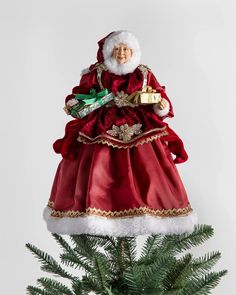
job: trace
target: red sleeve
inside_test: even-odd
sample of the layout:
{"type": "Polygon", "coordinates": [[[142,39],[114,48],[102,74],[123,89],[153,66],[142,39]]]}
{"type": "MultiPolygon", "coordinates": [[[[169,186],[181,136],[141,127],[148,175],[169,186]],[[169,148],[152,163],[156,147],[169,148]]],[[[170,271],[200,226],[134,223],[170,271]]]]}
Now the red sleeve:
{"type": "Polygon", "coordinates": [[[74,98],[76,96],[73,94],[80,94],[78,93],[84,94],[88,94],[91,88],[95,88],[97,90],[99,89],[99,85],[97,81],[97,79],[96,70],[93,70],[83,75],[82,76],[79,85],[74,87],[72,90],[72,93],[68,95],[65,99],[65,103],[69,100],[74,98]]]}
{"type": "Polygon", "coordinates": [[[166,118],[167,117],[172,117],[174,116],[173,107],[171,102],[165,91],[165,86],[161,86],[154,75],[151,71],[149,71],[147,79],[148,79],[147,84],[148,85],[152,87],[154,89],[159,93],[160,93],[162,98],[164,98],[168,101],[170,105],[170,109],[168,114],[162,117],[162,119],[166,118]]]}

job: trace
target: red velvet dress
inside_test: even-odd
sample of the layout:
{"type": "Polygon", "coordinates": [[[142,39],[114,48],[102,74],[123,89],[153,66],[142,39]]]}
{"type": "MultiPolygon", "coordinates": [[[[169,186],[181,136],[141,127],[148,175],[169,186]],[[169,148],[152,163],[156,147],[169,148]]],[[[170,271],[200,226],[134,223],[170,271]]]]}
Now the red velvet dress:
{"type": "MultiPolygon", "coordinates": [[[[49,231],[65,234],[79,234],[83,233],[116,235],[115,223],[118,219],[122,224],[120,231],[117,235],[133,235],[147,233],[172,233],[171,229],[158,230],[158,225],[145,228],[145,218],[140,225],[132,224],[130,230],[124,229],[130,225],[122,226],[126,219],[132,222],[135,218],[148,216],[153,219],[163,222],[167,220],[187,217],[192,211],[186,192],[175,165],[188,160],[182,141],[163,119],[168,116],[173,117],[172,107],[163,87],[159,83],[149,69],[146,83],[160,92],[162,97],[168,100],[170,104],[170,112],[164,117],[160,117],[153,111],[153,105],[140,105],[135,107],[111,105],[104,105],[83,118],[77,118],[67,123],[64,137],[55,141],[53,147],[56,153],[60,153],[63,157],[57,169],[48,205],[50,212],[45,218],[48,222],[49,231]],[[101,231],[85,217],[97,217],[98,222],[102,220],[107,222],[101,224],[101,231]],[[136,134],[131,126],[139,126],[136,134]],[[116,126],[116,133],[109,132],[116,126]],[[50,222],[54,222],[54,226],[50,226],[50,222]],[[112,222],[113,229],[109,230],[112,222]],[[171,154],[175,155],[174,161],[171,154]]],[[[122,91],[128,95],[142,89],[144,77],[142,72],[138,67],[134,72],[123,76],[104,71],[101,78],[103,86],[115,94],[122,91]]],[[[96,68],[93,64],[89,72],[83,75],[79,85],[74,88],[71,95],[66,98],[66,102],[74,97],[78,93],[88,93],[91,88],[101,91],[96,68]]]]}

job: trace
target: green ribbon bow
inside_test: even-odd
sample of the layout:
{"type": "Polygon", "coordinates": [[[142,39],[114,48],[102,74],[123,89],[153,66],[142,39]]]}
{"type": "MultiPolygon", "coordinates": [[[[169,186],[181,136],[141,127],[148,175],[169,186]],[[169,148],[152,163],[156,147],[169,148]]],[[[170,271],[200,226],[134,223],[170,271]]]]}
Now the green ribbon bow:
{"type": "Polygon", "coordinates": [[[103,101],[102,98],[109,93],[108,90],[109,89],[104,89],[101,91],[97,93],[96,94],[96,90],[92,88],[91,90],[90,88],[90,94],[76,94],[74,98],[80,101],[80,105],[84,106],[85,105],[89,105],[95,103],[93,102],[98,102],[101,106],[103,105],[103,101]]]}

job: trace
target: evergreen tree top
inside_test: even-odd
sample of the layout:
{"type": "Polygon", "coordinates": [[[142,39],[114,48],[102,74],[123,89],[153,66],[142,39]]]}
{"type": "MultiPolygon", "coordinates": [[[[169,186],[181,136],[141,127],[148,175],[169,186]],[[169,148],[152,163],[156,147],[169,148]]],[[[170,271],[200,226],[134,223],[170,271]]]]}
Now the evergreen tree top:
{"type": "Polygon", "coordinates": [[[152,295],[156,294],[163,295],[204,295],[211,294],[211,290],[217,286],[220,280],[227,272],[226,270],[218,271],[212,271],[213,267],[221,257],[221,253],[217,251],[205,254],[203,257],[196,258],[190,253],[186,253],[186,251],[203,243],[213,235],[213,227],[206,225],[198,225],[192,234],[168,235],[169,236],[152,235],[147,238],[141,251],[141,255],[137,255],[136,237],[117,237],[82,235],[74,235],[70,236],[70,244],[61,236],[53,233],[53,237],[61,247],[63,251],[60,256],[60,263],[47,253],[28,243],[26,246],[37,258],[41,263],[41,269],[58,277],[66,279],[70,282],[70,287],[54,279],[48,278],[41,278],[37,280],[39,287],[27,286],[27,293],[31,295],[70,295],[89,294],[92,290],[95,294],[110,295],[133,295],[137,294],[152,295]],[[86,273],[80,277],[76,277],[66,270],[64,266],[83,270],[86,273]]]}

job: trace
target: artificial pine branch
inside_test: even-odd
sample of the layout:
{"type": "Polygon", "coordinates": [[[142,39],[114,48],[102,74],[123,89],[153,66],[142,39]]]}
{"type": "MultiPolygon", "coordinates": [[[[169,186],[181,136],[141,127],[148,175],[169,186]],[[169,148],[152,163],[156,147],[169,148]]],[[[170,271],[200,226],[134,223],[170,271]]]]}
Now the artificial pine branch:
{"type": "Polygon", "coordinates": [[[78,280],[74,280],[72,283],[72,288],[73,294],[79,295],[84,293],[82,291],[82,284],[80,279],[76,279],[78,280]]]}
{"type": "Polygon", "coordinates": [[[123,240],[123,251],[124,259],[127,259],[127,262],[130,267],[133,267],[134,265],[137,254],[136,247],[136,239],[134,237],[130,237],[123,240]]]}
{"type": "Polygon", "coordinates": [[[63,253],[61,255],[60,253],[60,258],[65,265],[70,266],[76,268],[86,269],[87,271],[91,271],[91,269],[88,264],[81,259],[79,257],[75,250],[67,243],[65,239],[60,236],[56,234],[52,234],[52,235],[57,242],[61,247],[63,249],[63,253]]]}
{"type": "Polygon", "coordinates": [[[196,258],[190,253],[180,254],[190,249],[203,243],[213,235],[213,230],[211,226],[203,225],[195,226],[194,232],[190,234],[171,235],[167,236],[157,235],[152,235],[147,238],[142,248],[140,257],[137,257],[136,237],[117,237],[82,235],[71,235],[69,243],[61,236],[53,234],[53,237],[63,250],[63,252],[60,256],[61,264],[56,261],[53,257],[30,244],[25,245],[41,263],[41,269],[59,277],[68,279],[71,282],[69,287],[60,282],[50,278],[44,278],[38,279],[39,287],[27,286],[27,293],[31,295],[86,295],[91,291],[101,295],[175,295],[205,295],[210,294],[211,290],[217,286],[222,276],[226,275],[226,271],[210,272],[220,258],[221,254],[218,251],[205,254],[203,257],[196,258]],[[76,269],[79,268],[86,274],[76,277],[71,275],[67,270],[63,269],[62,265],[76,269]]]}
{"type": "Polygon", "coordinates": [[[192,254],[189,253],[177,260],[177,258],[169,270],[166,277],[164,279],[165,290],[172,290],[170,289],[178,290],[182,288],[183,282],[183,278],[185,282],[186,281],[188,277],[188,273],[192,274],[192,254]]]}
{"type": "Polygon", "coordinates": [[[154,253],[153,252],[155,253],[158,246],[160,246],[162,239],[161,235],[153,235],[149,236],[145,242],[145,243],[142,249],[141,256],[141,261],[143,257],[145,259],[149,257],[154,253]]]}
{"type": "Polygon", "coordinates": [[[155,291],[156,289],[161,290],[163,290],[163,282],[170,270],[176,262],[176,258],[171,256],[166,255],[164,256],[156,256],[156,258],[153,263],[146,267],[146,271],[144,267],[143,274],[141,279],[143,282],[144,289],[155,291]]]}
{"type": "Polygon", "coordinates": [[[199,278],[198,279],[194,278],[184,287],[180,294],[183,295],[190,295],[194,294],[195,295],[206,295],[211,294],[210,291],[217,286],[222,276],[223,276],[228,272],[225,270],[218,272],[212,272],[207,274],[203,277],[199,278]]]}
{"type": "Polygon", "coordinates": [[[108,287],[109,273],[109,269],[105,259],[103,258],[105,257],[104,255],[100,253],[96,253],[94,257],[94,273],[97,280],[99,282],[100,288],[103,292],[108,287]]]}
{"type": "Polygon", "coordinates": [[[161,245],[157,248],[160,254],[161,253],[165,253],[167,252],[174,255],[190,249],[199,245],[203,243],[211,237],[213,236],[213,232],[214,232],[212,227],[208,225],[197,225],[192,233],[187,233],[176,235],[167,235],[163,237],[161,245]]]}
{"type": "Polygon", "coordinates": [[[28,243],[26,246],[34,255],[42,264],[41,269],[44,271],[69,279],[73,280],[73,276],[71,275],[60,266],[53,257],[42,251],[33,245],[32,245],[28,243]]]}
{"type": "Polygon", "coordinates": [[[81,293],[83,294],[87,294],[87,293],[91,291],[95,292],[97,294],[103,294],[100,287],[100,282],[99,282],[93,277],[88,275],[84,275],[82,278],[81,285],[82,283],[82,290],[86,292],[88,292],[86,293],[81,293]]]}
{"type": "Polygon", "coordinates": [[[27,294],[34,295],[52,295],[52,294],[46,291],[36,287],[32,286],[28,286],[26,290],[27,290],[27,294]]]}
{"type": "Polygon", "coordinates": [[[76,254],[75,253],[71,246],[70,247],[69,243],[65,242],[67,241],[59,235],[54,233],[53,235],[52,233],[52,235],[59,245],[63,249],[65,253],[70,253],[72,255],[76,254]]]}
{"type": "Polygon", "coordinates": [[[68,287],[57,281],[53,279],[47,278],[41,278],[36,281],[44,288],[44,289],[50,293],[60,295],[74,295],[74,294],[68,287]]]}
{"type": "Polygon", "coordinates": [[[198,275],[199,274],[203,275],[207,273],[206,272],[212,269],[212,268],[218,261],[221,257],[221,253],[219,251],[215,251],[215,252],[208,253],[204,255],[205,256],[199,258],[193,259],[192,264],[194,274],[198,275]]]}

